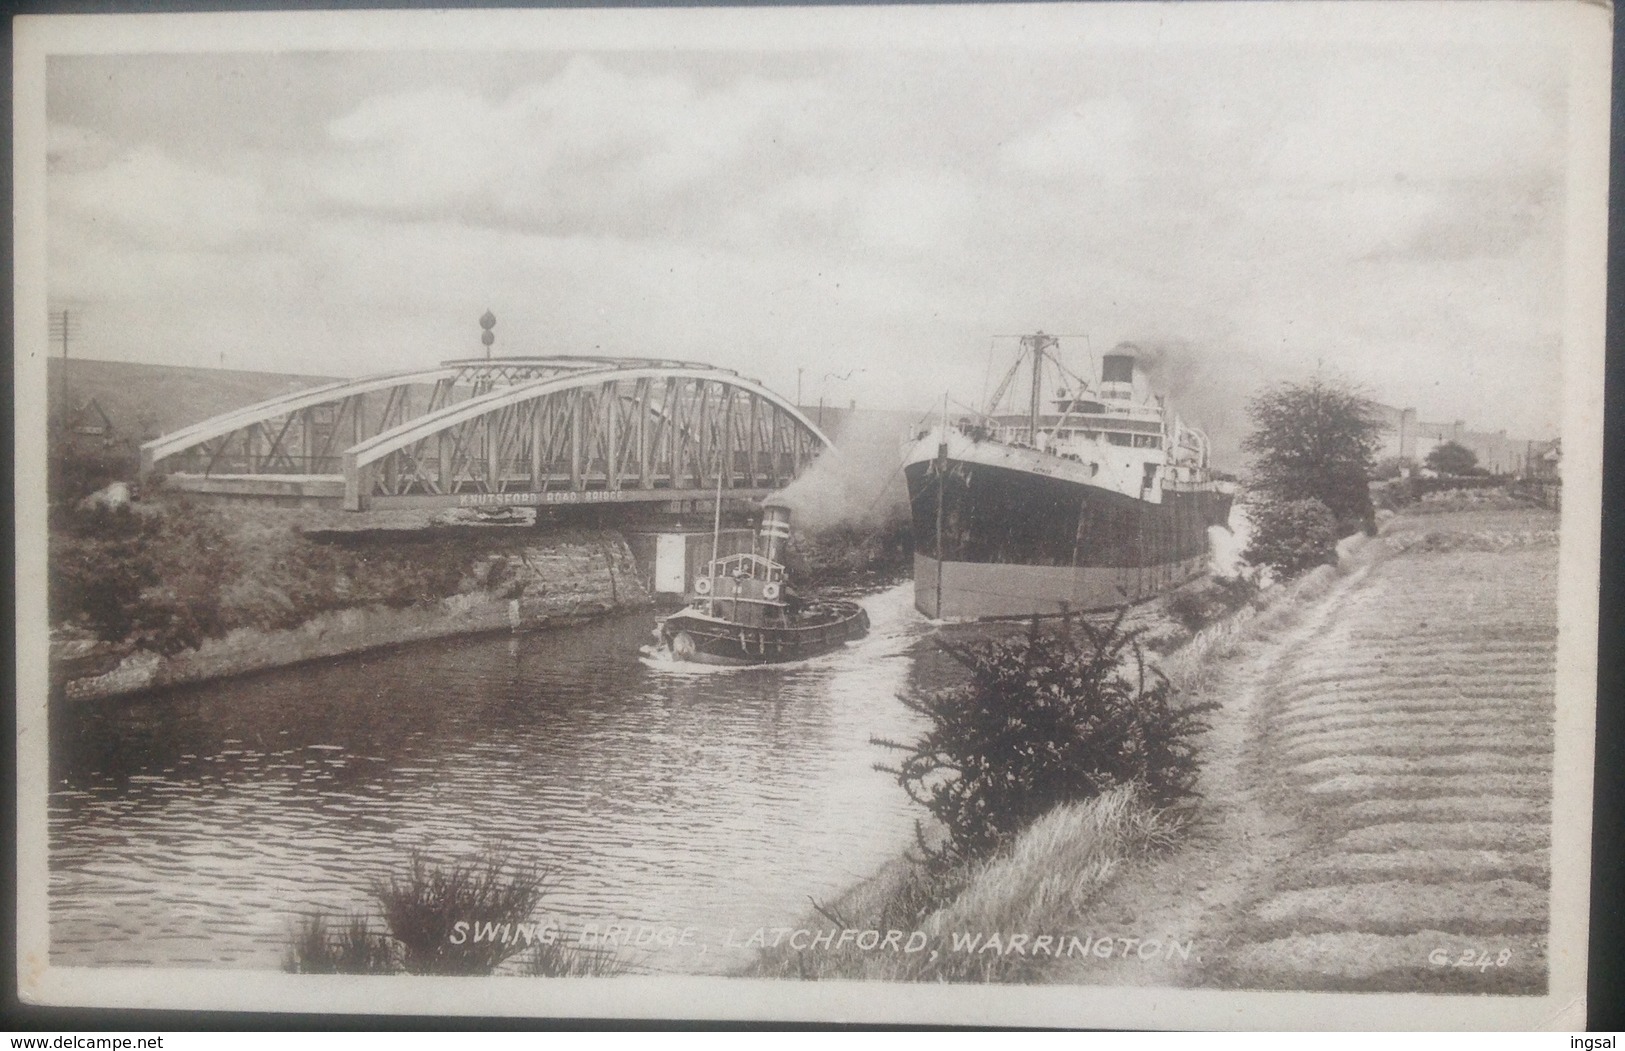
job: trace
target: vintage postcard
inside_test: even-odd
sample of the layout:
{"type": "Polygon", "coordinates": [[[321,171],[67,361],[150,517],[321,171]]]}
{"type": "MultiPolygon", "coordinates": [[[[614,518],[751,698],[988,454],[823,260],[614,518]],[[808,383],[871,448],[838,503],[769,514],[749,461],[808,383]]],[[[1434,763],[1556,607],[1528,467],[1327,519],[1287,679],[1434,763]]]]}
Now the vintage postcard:
{"type": "Polygon", "coordinates": [[[19,985],[30,1003],[239,1010],[1151,1028],[1579,1028],[1584,1026],[1600,495],[1610,7],[1559,3],[1048,4],[22,17],[16,27],[19,985]]]}

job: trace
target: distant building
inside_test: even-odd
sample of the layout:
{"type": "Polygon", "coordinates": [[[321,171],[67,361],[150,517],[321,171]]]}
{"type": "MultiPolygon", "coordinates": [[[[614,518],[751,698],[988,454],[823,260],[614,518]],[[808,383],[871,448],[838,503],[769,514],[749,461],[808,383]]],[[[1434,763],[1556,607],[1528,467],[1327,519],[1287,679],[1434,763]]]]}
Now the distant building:
{"type": "Polygon", "coordinates": [[[1377,454],[1377,459],[1403,458],[1420,465],[1432,450],[1451,441],[1472,451],[1477,458],[1478,466],[1494,475],[1520,475],[1527,471],[1530,445],[1538,443],[1508,437],[1507,431],[1489,432],[1467,430],[1463,421],[1432,423],[1420,421],[1414,408],[1399,409],[1380,404],[1375,407],[1383,425],[1382,442],[1377,454]]]}
{"type": "Polygon", "coordinates": [[[1537,481],[1548,482],[1560,481],[1562,455],[1561,438],[1543,442],[1533,441],[1527,443],[1524,473],[1526,478],[1537,481]]]}
{"type": "Polygon", "coordinates": [[[69,421],[69,427],[77,435],[103,438],[110,441],[115,434],[115,429],[111,420],[94,397],[79,407],[69,421]]]}

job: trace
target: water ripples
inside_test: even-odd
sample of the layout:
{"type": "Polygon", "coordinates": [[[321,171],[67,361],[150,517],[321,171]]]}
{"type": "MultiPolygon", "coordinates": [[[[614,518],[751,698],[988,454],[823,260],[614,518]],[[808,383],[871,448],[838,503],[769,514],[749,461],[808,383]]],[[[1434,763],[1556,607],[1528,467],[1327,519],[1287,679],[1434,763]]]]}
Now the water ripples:
{"type": "Polygon", "coordinates": [[[882,756],[870,736],[907,737],[915,724],[894,696],[910,683],[911,649],[930,628],[912,612],[908,585],[866,599],[874,629],[867,638],[810,662],[720,675],[680,674],[637,660],[653,618],[628,615],[548,633],[435,643],[66,711],[53,724],[50,819],[52,953],[59,964],[278,967],[298,916],[317,909],[336,915],[369,908],[369,887],[399,869],[412,850],[443,860],[501,844],[514,862],[540,864],[554,876],[545,909],[568,929],[588,922],[698,927],[709,952],[652,949],[638,957],[649,969],[714,973],[740,961],[719,949],[727,930],[789,922],[805,913],[808,897],[827,898],[911,842],[913,814],[890,778],[871,769],[882,756]]]}

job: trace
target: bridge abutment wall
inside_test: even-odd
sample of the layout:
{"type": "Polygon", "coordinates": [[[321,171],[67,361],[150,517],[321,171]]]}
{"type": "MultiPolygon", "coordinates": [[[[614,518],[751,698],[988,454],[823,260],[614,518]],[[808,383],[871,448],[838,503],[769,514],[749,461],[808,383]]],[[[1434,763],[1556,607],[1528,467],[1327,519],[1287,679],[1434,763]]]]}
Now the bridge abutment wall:
{"type": "MultiPolygon", "coordinates": [[[[367,606],[316,613],[294,628],[272,630],[244,627],[171,656],[139,650],[103,662],[114,666],[77,676],[67,662],[53,659],[52,682],[69,701],[102,699],[169,686],[226,678],[257,671],[440,638],[500,632],[518,632],[567,625],[610,613],[649,605],[653,595],[624,535],[609,530],[574,534],[568,539],[539,538],[515,546],[511,531],[492,532],[497,550],[470,542],[469,570],[479,586],[434,602],[403,607],[367,606]]],[[[80,658],[76,665],[95,664],[80,658]]]]}

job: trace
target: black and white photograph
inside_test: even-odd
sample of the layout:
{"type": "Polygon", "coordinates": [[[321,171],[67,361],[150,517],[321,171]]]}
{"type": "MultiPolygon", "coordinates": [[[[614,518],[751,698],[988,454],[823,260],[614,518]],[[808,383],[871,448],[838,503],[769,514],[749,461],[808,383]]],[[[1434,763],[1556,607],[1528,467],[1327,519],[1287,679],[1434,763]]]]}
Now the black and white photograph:
{"type": "Polygon", "coordinates": [[[1587,1],[1354,3],[1103,3],[25,16],[15,28],[18,974],[24,1002],[77,1007],[1110,1028],[1575,1029],[1584,1027],[1602,459],[1603,302],[1611,9],[1587,1]]]}

